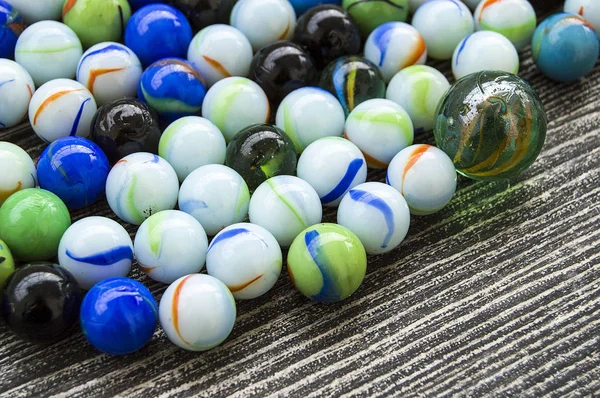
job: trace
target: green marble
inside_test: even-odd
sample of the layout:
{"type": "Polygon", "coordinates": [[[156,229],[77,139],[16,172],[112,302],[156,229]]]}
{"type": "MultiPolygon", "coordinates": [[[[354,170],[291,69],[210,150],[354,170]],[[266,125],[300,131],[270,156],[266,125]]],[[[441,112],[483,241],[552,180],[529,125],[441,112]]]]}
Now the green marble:
{"type": "Polygon", "coordinates": [[[293,142],[283,131],[275,126],[267,124],[257,124],[248,127],[239,132],[227,146],[225,164],[235,170],[243,177],[252,193],[261,183],[272,177],[279,175],[295,175],[297,156],[293,142]]]}
{"type": "Polygon", "coordinates": [[[96,44],[103,42],[121,42],[124,30],[128,21],[131,16],[131,9],[127,0],[67,0],[64,5],[63,10],[63,22],[73,30],[80,39],[83,46],[86,49],[96,44]]]}
{"type": "Polygon", "coordinates": [[[497,71],[485,71],[466,76],[455,83],[448,91],[438,107],[434,130],[436,143],[452,160],[459,173],[476,180],[501,180],[516,177],[530,166],[539,155],[545,141],[547,126],[547,120],[543,105],[534,89],[520,77],[509,73],[497,71]]]}
{"type": "Polygon", "coordinates": [[[329,223],[313,225],[301,232],[294,240],[289,250],[287,259],[289,275],[294,285],[301,293],[315,301],[324,302],[338,302],[348,297],[358,289],[365,277],[367,262],[365,249],[357,236],[350,230],[340,225],[329,223]]]}
{"type": "Polygon", "coordinates": [[[60,239],[71,223],[70,214],[65,204],[54,194],[43,189],[29,188],[17,192],[9,197],[0,209],[0,237],[10,248],[14,257],[18,260],[25,262],[48,260],[56,257],[60,239]]]}
{"type": "Polygon", "coordinates": [[[342,5],[355,20],[364,39],[376,28],[381,25],[388,22],[399,21],[403,22],[407,20],[409,11],[408,0],[343,0],[342,5]]]}
{"type": "MultiPolygon", "coordinates": [[[[0,240],[0,290],[5,282],[12,274],[15,270],[15,265],[13,257],[9,248],[4,241],[0,240]]],[[[2,299],[2,295],[0,295],[0,302],[2,299]]]]}

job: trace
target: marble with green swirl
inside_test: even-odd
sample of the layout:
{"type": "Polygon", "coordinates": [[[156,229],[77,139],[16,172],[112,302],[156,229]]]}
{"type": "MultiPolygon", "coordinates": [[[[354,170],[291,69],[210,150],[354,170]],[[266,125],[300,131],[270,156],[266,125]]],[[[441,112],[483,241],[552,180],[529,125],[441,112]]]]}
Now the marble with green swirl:
{"type": "Polygon", "coordinates": [[[502,180],[516,177],[529,167],[539,155],[545,141],[547,126],[547,120],[543,105],[535,90],[524,80],[513,74],[497,71],[484,71],[463,77],[450,88],[438,106],[434,129],[434,133],[437,146],[449,155],[459,173],[476,180],[502,180]]]}

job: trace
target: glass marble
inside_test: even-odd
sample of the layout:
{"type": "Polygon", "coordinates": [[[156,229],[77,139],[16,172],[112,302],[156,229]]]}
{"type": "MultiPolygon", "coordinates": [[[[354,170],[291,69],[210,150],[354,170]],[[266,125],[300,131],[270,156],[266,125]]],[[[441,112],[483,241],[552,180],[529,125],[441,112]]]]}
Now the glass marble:
{"type": "Polygon", "coordinates": [[[0,58],[13,59],[17,40],[18,38],[25,28],[25,25],[23,19],[17,9],[10,4],[4,1],[0,1],[0,58]]]}
{"type": "Polygon", "coordinates": [[[0,130],[17,125],[26,118],[30,101],[35,91],[35,85],[29,73],[21,66],[15,62],[7,59],[0,59],[0,130]]]}
{"type": "Polygon", "coordinates": [[[27,70],[38,87],[54,79],[75,77],[77,66],[83,52],[81,42],[73,30],[64,24],[53,21],[40,21],[26,28],[18,38],[15,50],[15,61],[27,70]]]}
{"type": "Polygon", "coordinates": [[[433,146],[422,144],[408,147],[396,155],[389,166],[386,177],[386,182],[401,193],[404,197],[413,215],[428,215],[439,211],[449,203],[455,193],[457,181],[457,174],[451,159],[441,150],[433,146]]]}
{"type": "Polygon", "coordinates": [[[578,15],[566,13],[560,13],[551,16],[544,20],[535,31],[532,42],[532,54],[534,61],[543,74],[556,81],[567,82],[576,80],[590,73],[597,62],[600,46],[597,33],[590,23],[578,15]]]}
{"type": "Polygon", "coordinates": [[[349,229],[356,234],[364,246],[367,253],[374,255],[386,253],[398,247],[407,235],[410,223],[410,211],[405,199],[397,190],[390,186],[379,182],[368,182],[352,188],[344,197],[339,206],[337,214],[337,223],[349,229]]]}
{"type": "Polygon", "coordinates": [[[357,146],[344,138],[334,137],[327,137],[318,140],[309,145],[299,158],[297,173],[298,177],[306,181],[315,189],[324,205],[336,208],[345,194],[352,188],[366,181],[367,173],[367,164],[363,154],[357,146]]]}
{"type": "Polygon", "coordinates": [[[425,42],[423,38],[417,30],[409,24],[402,22],[388,22],[376,28],[369,36],[365,45],[365,57],[378,66],[387,84],[397,72],[407,67],[418,64],[420,65],[424,64],[427,58],[427,50],[425,42]]]}
{"type": "Polygon", "coordinates": [[[437,107],[445,93],[451,85],[444,75],[436,69],[425,65],[415,65],[404,69],[399,72],[393,77],[388,86],[386,92],[386,98],[393,101],[401,106],[409,115],[416,133],[432,130],[436,115],[437,107]]]}
{"type": "Polygon", "coordinates": [[[314,84],[317,76],[312,60],[308,54],[298,45],[290,41],[278,41],[278,42],[267,45],[259,50],[254,57],[250,67],[249,78],[254,81],[263,89],[270,101],[272,107],[276,109],[285,96],[297,89],[314,84]]]}
{"type": "Polygon", "coordinates": [[[386,168],[394,156],[403,149],[412,144],[414,136],[413,125],[407,112],[399,105],[391,100],[383,99],[373,99],[364,102],[356,107],[347,118],[345,126],[345,137],[357,146],[362,152],[369,168],[386,168]]]}
{"type": "Polygon", "coordinates": [[[593,0],[566,0],[564,4],[564,12],[576,14],[580,15],[592,25],[594,26],[596,31],[599,32],[600,30],[600,2],[593,0]]]}
{"type": "Polygon", "coordinates": [[[535,11],[532,5],[526,0],[505,0],[501,1],[493,0],[483,0],[477,7],[474,14],[475,27],[476,31],[485,30],[493,31],[501,34],[510,40],[518,51],[522,50],[526,46],[530,43],[537,24],[535,11]]]}
{"type": "Polygon", "coordinates": [[[227,226],[241,222],[247,217],[250,198],[247,184],[239,174],[231,168],[221,165],[205,165],[192,172],[182,183],[178,200],[179,207],[182,211],[191,215],[201,224],[209,236],[213,236],[227,226]]]}
{"type": "Polygon", "coordinates": [[[474,26],[473,15],[467,6],[462,2],[458,0],[432,0],[426,2],[418,8],[413,17],[412,24],[419,32],[425,41],[429,57],[438,60],[447,60],[451,59],[454,51],[457,46],[465,37],[474,32],[474,26]]]}
{"type": "Polygon", "coordinates": [[[378,67],[370,61],[365,58],[358,56],[346,56],[337,59],[328,65],[324,70],[321,75],[319,86],[337,97],[343,108],[346,116],[359,104],[369,99],[378,98],[384,98],[386,89],[383,77],[378,67]]]}
{"type": "Polygon", "coordinates": [[[280,275],[282,267],[282,251],[277,241],[271,233],[259,225],[247,223],[239,223],[227,227],[216,235],[208,248],[206,263],[208,274],[223,282],[236,299],[253,299],[265,294],[274,286],[280,275]]]}
{"type": "Polygon", "coordinates": [[[510,73],[517,74],[519,70],[519,56],[517,51],[513,44],[504,36],[498,33],[491,31],[479,31],[465,37],[457,47],[452,58],[452,69],[455,79],[459,79],[472,73],[489,70],[496,70],[510,73]]]}
{"type": "Polygon", "coordinates": [[[57,265],[48,263],[37,263],[28,265],[18,268],[4,284],[1,313],[7,327],[17,336],[22,339],[37,343],[49,343],[65,337],[71,330],[78,319],[82,296],[80,288],[74,277],[65,269],[57,265]]]}
{"type": "Polygon", "coordinates": [[[234,6],[230,18],[230,24],[241,31],[249,40],[252,46],[254,53],[265,45],[280,40],[287,40],[291,39],[296,25],[296,14],[290,2],[286,0],[238,0],[234,6]]]}
{"type": "Polygon", "coordinates": [[[434,131],[437,146],[448,154],[458,171],[467,177],[479,180],[499,180],[516,177],[532,164],[540,153],[546,137],[547,121],[543,105],[534,89],[518,76],[499,71],[488,71],[470,75],[456,82],[447,93],[439,106],[434,131]]]}
{"type": "Polygon", "coordinates": [[[83,85],[76,81],[67,79],[55,79],[41,86],[33,95],[29,105],[28,113],[31,126],[40,139],[47,143],[53,142],[60,138],[71,136],[89,137],[91,122],[97,110],[97,105],[93,96],[83,85]]]}
{"type": "Polygon", "coordinates": [[[293,175],[295,172],[297,159],[294,145],[290,138],[280,129],[275,126],[267,124],[259,124],[250,126],[238,133],[232,141],[228,144],[226,152],[226,165],[238,172],[244,179],[252,193],[259,185],[268,179],[277,175],[293,175]]]}
{"type": "Polygon", "coordinates": [[[129,155],[117,162],[109,173],[106,184],[106,194],[108,203],[113,212],[122,220],[135,225],[139,225],[150,216],[160,211],[173,209],[177,201],[179,186],[177,175],[173,169],[166,161],[155,154],[141,152],[129,155]]]}
{"type": "Polygon", "coordinates": [[[10,196],[0,208],[0,237],[10,248],[15,259],[24,262],[48,260],[56,256],[60,240],[67,229],[71,224],[70,214],[65,204],[54,194],[46,190],[35,188],[27,188],[19,191],[10,196]]]}
{"type": "Polygon", "coordinates": [[[201,224],[192,216],[181,211],[171,210],[166,210],[153,215],[143,222],[137,232],[134,240],[135,256],[141,270],[153,280],[164,283],[169,284],[186,275],[200,272],[204,266],[208,244],[207,236],[201,224]]]}
{"type": "Polygon", "coordinates": [[[183,59],[167,58],[158,61],[151,65],[142,73],[138,88],[138,97],[154,109],[162,120],[169,123],[183,117],[199,114],[206,94],[206,86],[203,78],[193,65],[183,59]]]}
{"type": "Polygon", "coordinates": [[[104,152],[112,165],[124,157],[133,153],[146,152],[157,154],[161,131],[156,114],[144,103],[136,99],[127,98],[112,102],[101,107],[95,114],[91,124],[91,138],[104,152]]]}
{"type": "Polygon", "coordinates": [[[396,21],[407,21],[409,9],[407,0],[343,0],[342,5],[357,23],[360,29],[362,35],[365,39],[377,27],[387,22],[396,21]]]}
{"type": "Polygon", "coordinates": [[[161,59],[170,57],[185,58],[190,43],[192,39],[192,28],[183,14],[175,8],[164,4],[152,4],[143,7],[134,13],[127,24],[124,35],[124,42],[139,58],[143,66],[147,66],[161,59]]]}
{"type": "Polygon", "coordinates": [[[208,87],[212,86],[218,81],[231,76],[248,76],[250,65],[252,61],[253,53],[250,43],[243,33],[237,29],[228,25],[219,24],[207,27],[201,30],[193,39],[188,49],[187,58],[196,68],[205,79],[208,87]]]}
{"type": "Polygon", "coordinates": [[[58,20],[61,18],[61,14],[65,0],[40,0],[36,1],[26,0],[4,0],[16,8],[27,24],[32,24],[39,21],[50,20],[58,20]]]}
{"type": "Polygon", "coordinates": [[[80,39],[84,48],[88,48],[99,43],[108,41],[113,42],[121,41],[126,26],[128,21],[131,16],[131,9],[127,0],[67,0],[64,5],[62,14],[64,23],[72,29],[80,39]]]}
{"type": "Polygon", "coordinates": [[[322,219],[322,206],[319,196],[312,186],[300,178],[292,176],[277,176],[267,180],[258,187],[251,197],[249,209],[249,218],[251,223],[261,226],[273,235],[281,247],[289,247],[295,237],[303,230],[313,225],[320,223],[322,219]]]}
{"type": "Polygon", "coordinates": [[[315,301],[326,303],[332,303],[342,301],[354,293],[361,285],[366,273],[367,262],[365,249],[357,236],[344,226],[330,223],[325,223],[312,226],[301,232],[292,243],[287,258],[289,276],[296,288],[305,296],[315,301]]]}
{"type": "Polygon", "coordinates": [[[3,170],[0,174],[0,206],[14,193],[27,188],[34,188],[37,184],[37,172],[33,161],[26,151],[14,144],[0,140],[0,170],[3,170]]]}
{"type": "Polygon", "coordinates": [[[322,5],[310,9],[298,19],[294,33],[293,41],[301,45],[310,55],[316,67],[320,70],[336,59],[342,56],[359,54],[361,49],[361,38],[357,25],[347,12],[340,7],[331,5],[322,5]]]}
{"type": "Polygon", "coordinates": [[[126,355],[139,350],[151,340],[157,326],[158,316],[158,306],[151,292],[143,284],[128,278],[119,277],[105,280],[98,283],[87,293],[81,306],[80,319],[80,324],[84,335],[90,344],[100,351],[112,355],[126,355]]]}
{"type": "Polygon", "coordinates": [[[343,136],[345,121],[344,110],[337,99],[329,92],[316,87],[303,87],[288,94],[281,103],[278,108],[276,116],[276,125],[285,132],[293,142],[298,155],[309,145],[318,139],[329,136],[343,136]]]}
{"type": "Polygon", "coordinates": [[[160,300],[159,309],[160,323],[169,340],[181,348],[191,351],[204,351],[215,347],[222,343],[230,334],[235,323],[237,311],[235,301],[227,286],[217,279],[209,275],[201,274],[192,274],[179,279],[169,286],[160,300]]]}
{"type": "Polygon", "coordinates": [[[66,137],[57,140],[50,144],[41,154],[37,166],[37,174],[40,187],[52,192],[61,198],[69,209],[79,209],[90,206],[101,198],[104,194],[106,181],[110,168],[108,160],[100,148],[93,142],[81,137],[66,137]]]}
{"type": "Polygon", "coordinates": [[[90,48],[83,55],[77,66],[76,79],[92,93],[99,107],[125,97],[136,97],[138,85],[142,72],[141,63],[135,54],[124,45],[113,42],[98,43],[90,48]]]}
{"type": "Polygon", "coordinates": [[[216,125],[225,137],[227,142],[231,141],[236,134],[241,130],[253,124],[268,122],[270,117],[270,106],[269,101],[265,93],[260,86],[251,80],[244,77],[230,77],[219,81],[209,89],[205,97],[202,108],[202,117],[206,118],[216,125]]]}
{"type": "Polygon", "coordinates": [[[190,23],[194,31],[197,32],[209,26],[217,24],[228,24],[231,12],[236,0],[168,0],[167,3],[182,11],[190,23]]]}
{"type": "Polygon", "coordinates": [[[318,6],[323,5],[341,5],[341,0],[290,0],[290,2],[294,8],[295,11],[298,16],[318,6]]]}
{"type": "Polygon", "coordinates": [[[105,217],[92,216],[84,218],[74,223],[69,227],[61,238],[58,250],[58,259],[60,266],[71,272],[83,290],[88,290],[97,283],[110,278],[127,276],[130,272],[134,257],[133,244],[129,234],[119,223],[105,217]]]}
{"type": "MultiPolygon", "coordinates": [[[[0,240],[0,287],[4,285],[7,279],[14,273],[15,269],[15,264],[14,259],[10,250],[6,243],[0,240]]],[[[0,295],[0,305],[2,301],[2,297],[0,295]]]]}
{"type": "Polygon", "coordinates": [[[178,120],[169,125],[162,135],[160,141],[158,154],[172,165],[178,176],[180,182],[183,182],[188,175],[193,171],[202,166],[210,164],[223,164],[225,160],[226,145],[225,138],[217,127],[213,123],[206,119],[195,116],[189,116],[178,120]]]}

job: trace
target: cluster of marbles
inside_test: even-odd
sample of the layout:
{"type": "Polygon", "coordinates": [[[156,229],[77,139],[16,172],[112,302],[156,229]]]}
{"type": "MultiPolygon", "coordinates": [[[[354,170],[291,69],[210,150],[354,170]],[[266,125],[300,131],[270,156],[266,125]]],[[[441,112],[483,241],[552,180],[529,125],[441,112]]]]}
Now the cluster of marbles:
{"type": "Polygon", "coordinates": [[[206,118],[216,125],[223,134],[228,142],[232,140],[237,133],[242,129],[253,124],[269,122],[270,114],[270,106],[268,98],[260,86],[251,80],[244,77],[231,77],[219,81],[209,89],[204,99],[202,106],[202,117],[206,118]]]}
{"type": "Polygon", "coordinates": [[[467,76],[456,82],[449,90],[439,105],[434,132],[437,147],[447,153],[460,173],[470,178],[480,180],[496,180],[516,177],[533,163],[541,151],[546,136],[547,122],[543,106],[536,92],[522,79],[512,74],[498,71],[485,71],[467,76]]]}
{"type": "Polygon", "coordinates": [[[172,122],[183,117],[199,114],[206,94],[206,86],[203,78],[195,67],[185,60],[174,58],[167,58],[158,61],[149,66],[141,75],[138,90],[138,97],[156,111],[161,119],[167,122],[172,122]]]}
{"type": "Polygon", "coordinates": [[[396,73],[405,68],[413,65],[425,63],[427,56],[427,50],[425,42],[422,36],[415,28],[408,24],[403,22],[388,22],[376,28],[369,36],[366,42],[364,51],[365,57],[378,66],[387,84],[396,73]]]}
{"type": "Polygon", "coordinates": [[[303,231],[294,239],[287,255],[288,271],[293,284],[302,294],[315,301],[328,303],[340,301],[348,297],[358,289],[365,277],[367,262],[365,250],[360,240],[352,231],[341,225],[326,223],[312,226],[303,231]]]}
{"type": "Polygon", "coordinates": [[[92,216],[80,220],[74,223],[69,227],[61,238],[58,250],[58,259],[60,266],[68,270],[72,274],[83,289],[88,290],[97,283],[103,280],[118,277],[125,277],[130,272],[134,257],[133,244],[129,234],[119,223],[104,217],[92,216]]]}
{"type": "Polygon", "coordinates": [[[173,167],[177,174],[180,182],[183,182],[191,172],[202,166],[212,164],[223,164],[225,160],[226,144],[224,136],[216,126],[208,120],[197,116],[188,116],[177,120],[168,126],[161,136],[158,149],[158,154],[163,158],[173,167]]]}
{"type": "Polygon", "coordinates": [[[457,181],[457,174],[451,159],[441,150],[433,146],[422,144],[408,147],[397,154],[391,162],[387,171],[386,179],[387,183],[400,192],[406,201],[411,213],[415,215],[427,215],[439,211],[449,203],[455,193],[457,181]]]}
{"type": "Polygon", "coordinates": [[[297,172],[298,177],[307,182],[314,188],[325,206],[336,207],[348,191],[355,186],[365,182],[367,175],[367,165],[364,156],[358,147],[348,140],[337,137],[327,137],[318,140],[309,145],[299,158],[297,172]]]}
{"type": "Polygon", "coordinates": [[[319,196],[312,186],[303,180],[297,177],[284,175],[271,178],[260,185],[253,194],[249,206],[249,218],[251,223],[263,227],[273,235],[281,247],[288,247],[299,233],[310,226],[320,223],[322,218],[322,206],[319,196]]]}
{"type": "Polygon", "coordinates": [[[342,5],[357,23],[361,32],[362,36],[366,38],[373,30],[387,22],[398,21],[407,21],[409,9],[407,0],[389,0],[385,1],[375,0],[343,0],[342,5]]]}
{"type": "Polygon", "coordinates": [[[187,58],[198,70],[205,80],[208,87],[213,85],[218,81],[231,76],[248,76],[253,55],[251,44],[241,31],[231,26],[220,24],[206,27],[195,35],[189,47],[187,54],[187,58]]]}
{"type": "Polygon", "coordinates": [[[258,225],[247,223],[238,223],[224,229],[215,236],[208,248],[206,259],[206,265],[208,274],[216,278],[225,284],[233,296],[238,299],[251,299],[261,296],[270,290],[279,278],[282,267],[282,254],[281,249],[277,241],[270,232],[258,225]]]}
{"type": "Polygon", "coordinates": [[[278,108],[276,116],[276,124],[293,142],[297,152],[301,153],[306,147],[316,140],[329,136],[343,136],[345,121],[344,110],[337,99],[329,92],[317,87],[303,87],[292,92],[285,97],[278,108]]]}
{"type": "Polygon", "coordinates": [[[35,90],[34,82],[28,72],[21,66],[15,62],[7,59],[0,59],[0,130],[4,128],[12,127],[24,120],[27,116],[30,102],[35,90]]]}
{"type": "MultiPolygon", "coordinates": [[[[230,15],[236,0],[167,0],[167,3],[180,10],[186,17],[195,32],[197,32],[209,26],[217,24],[225,24],[229,23],[230,15]]],[[[132,0],[135,2],[154,2],[154,0],[132,0]]]]}
{"type": "Polygon", "coordinates": [[[501,34],[510,40],[518,51],[522,50],[526,45],[530,44],[534,32],[536,28],[536,15],[532,5],[526,0],[505,0],[501,1],[493,0],[484,0],[479,3],[474,13],[475,29],[480,30],[494,31],[501,34]]]}
{"type": "Polygon", "coordinates": [[[233,8],[230,18],[230,24],[241,31],[249,40],[255,52],[266,45],[279,40],[290,40],[293,34],[296,24],[296,15],[292,6],[288,0],[238,0],[233,8]]]}
{"type": "Polygon", "coordinates": [[[416,10],[412,20],[412,24],[419,32],[425,41],[427,49],[427,53],[430,58],[441,60],[446,60],[451,58],[455,49],[462,39],[474,32],[474,26],[473,15],[467,6],[459,0],[431,0],[426,2],[416,10]]]}
{"type": "Polygon", "coordinates": [[[576,14],[580,15],[594,26],[596,31],[600,31],[600,5],[597,1],[591,0],[566,0],[564,4],[564,12],[576,14]]]}
{"type": "Polygon", "coordinates": [[[339,57],[346,55],[355,55],[360,53],[361,47],[361,39],[359,30],[355,22],[345,10],[337,6],[329,5],[322,5],[310,9],[298,19],[296,28],[294,32],[293,41],[301,45],[309,53],[316,67],[320,70],[339,57]]]}
{"type": "Polygon", "coordinates": [[[275,126],[267,124],[256,124],[248,127],[239,132],[227,146],[225,164],[235,170],[243,177],[252,192],[262,183],[272,177],[279,175],[293,175],[296,168],[297,159],[295,147],[290,138],[280,129],[275,126]]]}
{"type": "Polygon", "coordinates": [[[337,97],[343,108],[346,116],[359,104],[369,99],[378,98],[384,98],[386,88],[384,79],[378,67],[370,61],[365,58],[358,56],[345,56],[339,58],[328,65],[321,74],[319,86],[337,97]]]}
{"type": "Polygon", "coordinates": [[[15,259],[24,262],[48,260],[56,256],[60,240],[67,229],[71,224],[70,214],[65,204],[54,194],[46,190],[35,188],[27,188],[19,191],[11,195],[0,208],[0,237],[10,248],[15,259]]]}
{"type": "Polygon", "coordinates": [[[486,30],[473,33],[463,39],[459,45],[455,49],[452,59],[452,69],[454,77],[458,79],[473,73],[489,70],[496,70],[510,73],[517,74],[519,69],[519,56],[517,51],[511,41],[501,34],[491,31],[486,30]]]}
{"type": "Polygon", "coordinates": [[[404,196],[397,190],[390,186],[379,182],[368,182],[352,188],[344,197],[339,206],[337,216],[337,223],[349,229],[357,235],[368,254],[380,254],[388,252],[399,246],[406,236],[410,225],[410,211],[404,196]]]}
{"type": "Polygon", "coordinates": [[[215,347],[220,344],[228,337],[232,330],[236,319],[237,311],[233,295],[224,283],[209,275],[201,274],[191,274],[183,277],[172,283],[162,296],[159,306],[159,313],[160,323],[165,333],[171,342],[184,349],[191,351],[204,351],[215,347]]]}
{"type": "Polygon", "coordinates": [[[62,14],[63,22],[75,32],[81,41],[84,48],[88,48],[99,43],[109,41],[120,41],[128,21],[131,16],[131,9],[127,0],[69,0],[65,2],[62,14]]]}
{"type": "Polygon", "coordinates": [[[532,56],[537,66],[545,75],[554,80],[565,82],[576,80],[588,74],[594,67],[598,59],[600,45],[597,34],[590,22],[575,14],[565,13],[559,13],[549,17],[540,24],[535,31],[532,42],[532,56]]]}
{"type": "Polygon", "coordinates": [[[29,73],[38,87],[54,79],[65,78],[69,79],[75,76],[78,64],[83,52],[81,42],[73,30],[61,23],[53,21],[41,21],[27,27],[19,37],[15,49],[15,61],[25,68],[29,73]]]}
{"type": "Polygon", "coordinates": [[[444,75],[436,69],[425,65],[415,65],[406,68],[397,73],[392,79],[389,84],[386,91],[386,98],[395,102],[401,106],[408,114],[413,124],[415,133],[432,130],[434,124],[436,115],[437,107],[445,93],[451,85],[444,75]]]}
{"type": "Polygon", "coordinates": [[[156,213],[143,222],[137,232],[134,240],[135,256],[139,264],[140,269],[152,279],[160,282],[169,284],[186,275],[198,273],[204,266],[208,244],[207,236],[201,224],[192,216],[181,211],[167,210],[156,213]]]}
{"type": "Polygon", "coordinates": [[[0,1],[0,58],[12,59],[14,56],[14,52],[16,44],[18,38],[25,28],[24,22],[19,12],[11,4],[4,1],[0,1]]]}
{"type": "Polygon", "coordinates": [[[364,102],[356,107],[347,118],[345,126],[345,137],[357,146],[362,152],[369,167],[385,169],[394,156],[403,149],[412,144],[414,136],[414,129],[409,115],[401,106],[391,100],[383,99],[373,99],[364,102]]]}
{"type": "Polygon", "coordinates": [[[5,141],[0,141],[0,170],[3,170],[0,174],[0,206],[13,194],[23,189],[32,188],[36,187],[37,183],[37,174],[35,166],[30,156],[23,149],[16,145],[5,141]]]}
{"type": "Polygon", "coordinates": [[[161,59],[169,57],[185,58],[192,38],[192,28],[183,14],[177,9],[165,4],[151,4],[143,7],[134,13],[127,24],[124,35],[124,44],[134,52],[145,67],[161,59]]]}
{"type": "Polygon", "coordinates": [[[112,355],[124,355],[132,353],[140,349],[150,341],[156,328],[158,319],[158,306],[150,291],[142,284],[134,280],[122,277],[117,277],[104,280],[94,285],[86,295],[81,305],[80,316],[80,324],[84,335],[91,345],[100,351],[112,355]]]}
{"type": "Polygon", "coordinates": [[[103,196],[110,167],[108,160],[100,148],[93,142],[81,137],[66,137],[57,140],[47,146],[40,156],[37,166],[37,174],[40,187],[56,194],[71,209],[80,209],[93,204],[103,196]]]}
{"type": "MultiPolygon", "coordinates": [[[[11,252],[6,243],[0,240],[0,286],[3,286],[7,279],[14,273],[15,269],[15,264],[14,259],[11,252]]],[[[1,294],[0,296],[0,304],[2,301],[1,294]]]]}
{"type": "Polygon", "coordinates": [[[18,10],[27,24],[32,24],[39,21],[52,20],[58,20],[61,18],[61,14],[65,0],[46,0],[33,2],[30,0],[8,0],[9,3],[18,10]]]}
{"type": "Polygon", "coordinates": [[[83,55],[78,65],[75,79],[85,86],[93,95],[98,105],[101,106],[116,100],[127,97],[135,97],[142,72],[141,64],[137,56],[128,48],[120,43],[112,42],[103,42],[90,47],[83,55]]]}
{"type": "Polygon", "coordinates": [[[127,98],[114,101],[99,108],[94,117],[91,124],[91,139],[103,150],[111,165],[128,155],[139,152],[158,153],[159,140],[161,139],[161,130],[155,113],[144,103],[136,99],[127,98]]]}
{"type": "Polygon", "coordinates": [[[140,225],[143,221],[159,211],[173,209],[176,205],[179,189],[179,182],[176,173],[168,163],[157,155],[149,153],[139,152],[127,156],[116,163],[110,171],[106,183],[106,195],[108,203],[113,212],[122,220],[135,225],[140,225]]]}
{"type": "Polygon", "coordinates": [[[72,136],[89,137],[91,122],[97,110],[97,105],[91,92],[84,86],[76,81],[68,79],[56,79],[48,82],[37,89],[31,99],[28,112],[29,120],[33,130],[44,142],[49,143],[63,137],[72,136]]]}

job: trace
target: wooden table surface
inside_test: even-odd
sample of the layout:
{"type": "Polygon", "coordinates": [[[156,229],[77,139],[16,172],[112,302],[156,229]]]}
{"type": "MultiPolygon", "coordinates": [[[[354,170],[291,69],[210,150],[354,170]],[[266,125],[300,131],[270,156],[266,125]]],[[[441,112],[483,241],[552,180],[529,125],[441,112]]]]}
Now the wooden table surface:
{"type": "MultiPolygon", "coordinates": [[[[340,304],[328,305],[313,303],[294,290],[285,271],[274,289],[261,299],[238,303],[238,320],[231,335],[222,346],[202,354],[184,351],[171,344],[159,327],[147,347],[127,357],[111,357],[95,351],[77,330],[70,337],[49,346],[36,346],[19,340],[0,325],[0,397],[57,395],[67,397],[125,396],[129,397],[176,396],[393,396],[600,396],[600,92],[600,67],[577,83],[565,84],[554,83],[539,74],[528,51],[522,54],[521,75],[537,89],[545,105],[549,121],[548,137],[541,156],[527,172],[512,181],[489,183],[460,179],[456,196],[447,208],[432,216],[412,218],[408,238],[391,254],[370,257],[366,279],[355,295],[340,304]]],[[[0,139],[17,143],[37,157],[44,146],[26,125],[0,134],[0,139]]],[[[104,201],[88,210],[73,213],[73,221],[92,214],[115,218],[104,201]]],[[[159,299],[166,287],[143,276],[136,268],[132,276],[144,282],[159,299]]],[[[533,1],[541,17],[558,9],[560,1],[533,1]]],[[[416,137],[416,142],[434,142],[430,132],[416,137]]],[[[449,76],[449,62],[436,64],[449,76]]],[[[335,214],[328,210],[326,220],[335,221],[335,214]]],[[[382,181],[382,172],[370,176],[382,181]]],[[[136,228],[127,226],[133,237],[136,228]]]]}

